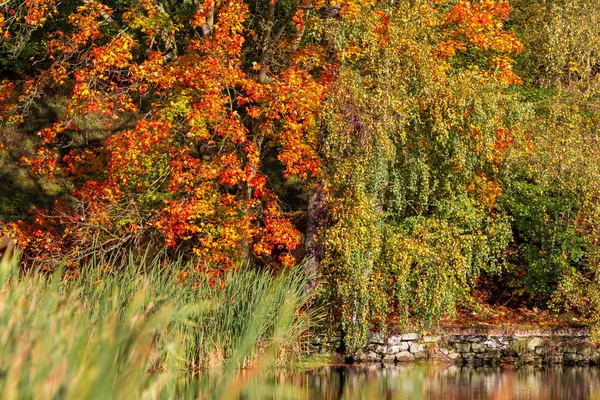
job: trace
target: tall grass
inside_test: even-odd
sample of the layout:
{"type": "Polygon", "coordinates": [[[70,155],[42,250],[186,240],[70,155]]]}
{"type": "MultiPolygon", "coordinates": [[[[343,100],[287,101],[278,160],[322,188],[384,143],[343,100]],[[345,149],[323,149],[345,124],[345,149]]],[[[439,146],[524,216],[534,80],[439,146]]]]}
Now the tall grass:
{"type": "Polygon", "coordinates": [[[253,395],[269,389],[260,378],[271,366],[297,358],[311,318],[302,310],[307,300],[303,292],[305,281],[300,268],[278,275],[244,268],[226,275],[213,285],[208,279],[179,283],[174,272],[187,268],[181,261],[165,266],[158,262],[140,266],[131,260],[119,266],[91,265],[83,269],[80,280],[64,281],[59,273],[50,278],[37,275],[18,275],[16,263],[5,259],[0,262],[0,398],[12,399],[45,398],[87,399],[154,398],[237,398],[251,386],[253,395]]]}

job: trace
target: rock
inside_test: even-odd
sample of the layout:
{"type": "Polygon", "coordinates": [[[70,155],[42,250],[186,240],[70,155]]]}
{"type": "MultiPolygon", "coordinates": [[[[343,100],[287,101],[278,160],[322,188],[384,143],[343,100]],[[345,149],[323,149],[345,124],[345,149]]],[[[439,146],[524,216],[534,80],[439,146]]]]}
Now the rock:
{"type": "Polygon", "coordinates": [[[571,346],[567,346],[562,349],[563,353],[576,353],[577,351],[577,349],[575,347],[571,346]]]}
{"type": "Polygon", "coordinates": [[[579,354],[570,352],[564,354],[564,361],[567,362],[576,362],[582,360],[583,356],[582,356],[579,354]]]}
{"type": "Polygon", "coordinates": [[[591,348],[587,346],[584,346],[579,349],[578,348],[578,353],[582,355],[583,357],[588,358],[592,355],[593,351],[592,348],[591,348]]]}
{"type": "Polygon", "coordinates": [[[471,344],[469,343],[456,343],[454,347],[455,347],[456,351],[460,353],[464,353],[469,352],[471,348],[471,344]]]}
{"type": "Polygon", "coordinates": [[[410,346],[410,350],[409,348],[410,353],[415,353],[422,352],[425,350],[425,346],[423,344],[417,343],[412,343],[410,346]]]}
{"type": "Polygon", "coordinates": [[[387,363],[391,363],[396,361],[396,355],[392,354],[388,354],[383,358],[383,362],[387,363]]]}
{"type": "Polygon", "coordinates": [[[353,357],[354,362],[355,361],[362,362],[370,362],[379,360],[379,355],[373,352],[368,351],[367,353],[360,352],[353,357]]]}
{"type": "Polygon", "coordinates": [[[414,360],[414,355],[407,351],[403,351],[399,353],[395,355],[395,357],[397,361],[402,362],[410,361],[414,360]]]}
{"type": "Polygon", "coordinates": [[[413,341],[419,339],[420,336],[418,334],[414,333],[406,333],[401,336],[401,339],[404,341],[413,341]]]}
{"type": "Polygon", "coordinates": [[[369,343],[378,344],[385,344],[385,338],[383,334],[379,332],[370,332],[368,336],[368,341],[369,343]]]}
{"type": "Polygon", "coordinates": [[[448,342],[451,343],[464,342],[465,340],[465,336],[463,335],[450,335],[447,339],[448,342]]]}
{"type": "Polygon", "coordinates": [[[471,346],[471,350],[476,353],[481,353],[485,351],[486,350],[486,346],[482,343],[472,343],[471,346]]]}
{"type": "Polygon", "coordinates": [[[424,336],[422,340],[425,343],[434,343],[438,342],[441,338],[440,336],[424,336]]]}
{"type": "Polygon", "coordinates": [[[563,357],[561,353],[560,355],[556,354],[558,355],[553,355],[546,358],[545,360],[547,363],[554,364],[562,364],[563,362],[563,357]]]}
{"type": "Polygon", "coordinates": [[[387,344],[391,346],[396,346],[402,343],[402,337],[397,335],[393,335],[395,336],[390,336],[387,340],[387,344]]]}
{"type": "Polygon", "coordinates": [[[498,336],[497,337],[491,338],[485,343],[490,342],[494,342],[496,346],[500,347],[504,347],[509,346],[512,342],[514,337],[498,336]]]}
{"type": "Polygon", "coordinates": [[[377,345],[374,347],[374,351],[377,353],[382,354],[386,354],[388,349],[387,346],[381,345],[377,345]]]}
{"type": "Polygon", "coordinates": [[[506,345],[504,345],[500,342],[493,339],[489,339],[482,343],[487,349],[494,350],[498,350],[504,347],[506,345]]]}
{"type": "Polygon", "coordinates": [[[409,349],[409,345],[407,343],[403,342],[402,341],[399,345],[393,346],[388,347],[387,352],[389,354],[395,354],[409,349]]]}
{"type": "Polygon", "coordinates": [[[487,336],[481,335],[469,335],[465,337],[465,341],[470,342],[476,342],[481,343],[487,340],[487,336]]]}
{"type": "Polygon", "coordinates": [[[543,343],[543,341],[542,339],[538,337],[534,337],[528,342],[527,347],[530,351],[534,351],[537,347],[541,347],[543,343]]]}
{"type": "Polygon", "coordinates": [[[428,358],[427,357],[427,353],[423,352],[415,352],[417,353],[413,353],[415,359],[419,359],[419,360],[428,358]]]}
{"type": "Polygon", "coordinates": [[[387,354],[395,354],[400,352],[401,351],[399,347],[400,346],[389,346],[387,350],[387,354]]]}

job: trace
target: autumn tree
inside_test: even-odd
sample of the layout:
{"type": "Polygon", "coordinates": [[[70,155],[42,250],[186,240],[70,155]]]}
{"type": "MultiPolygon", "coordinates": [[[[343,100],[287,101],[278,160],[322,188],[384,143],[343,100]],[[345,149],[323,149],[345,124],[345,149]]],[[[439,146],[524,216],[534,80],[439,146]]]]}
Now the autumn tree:
{"type": "MultiPolygon", "coordinates": [[[[46,51],[35,55],[45,67],[20,81],[4,83],[16,95],[5,102],[7,119],[17,123],[26,116],[27,107],[51,91],[69,88],[69,97],[58,119],[39,132],[41,143],[36,155],[25,159],[35,173],[66,180],[71,187],[71,196],[58,202],[52,211],[39,211],[34,224],[14,224],[15,235],[30,257],[45,262],[101,250],[111,253],[155,245],[158,241],[195,256],[201,267],[228,269],[243,259],[253,259],[262,263],[290,265],[295,259],[289,253],[300,244],[301,235],[283,209],[262,165],[265,157],[274,154],[282,178],[306,182],[318,173],[320,163],[316,153],[317,118],[330,74],[321,46],[303,37],[309,11],[318,12],[320,5],[297,2],[197,2],[179,9],[170,1],[109,2],[83,1],[68,16],[66,29],[50,33],[46,51]]],[[[62,10],[58,8],[41,9],[38,25],[62,10]]],[[[43,3],[24,4],[14,12],[27,15],[43,3]]]]}
{"type": "Polygon", "coordinates": [[[514,3],[515,7],[511,24],[525,43],[525,50],[517,60],[517,69],[524,78],[526,84],[518,90],[522,102],[530,105],[533,112],[528,122],[522,126],[529,133],[530,145],[511,149],[507,168],[502,172],[505,189],[503,208],[513,221],[514,242],[511,246],[508,266],[502,278],[511,289],[512,296],[542,308],[550,304],[559,312],[573,311],[579,315],[590,316],[597,312],[598,246],[597,240],[598,188],[596,176],[599,169],[596,143],[598,139],[598,50],[600,6],[596,2],[582,1],[565,2],[560,0],[537,2],[519,0],[514,3]]]}
{"type": "Polygon", "coordinates": [[[425,326],[453,312],[458,301],[465,298],[479,272],[497,270],[501,252],[511,239],[510,224],[497,210],[497,199],[503,192],[498,178],[506,150],[521,136],[517,125],[525,111],[510,93],[510,87],[521,80],[512,72],[513,58],[523,47],[514,34],[503,27],[511,9],[505,1],[403,1],[368,5],[362,8],[360,18],[345,19],[342,30],[339,75],[326,104],[323,153],[328,176],[326,189],[330,224],[323,234],[326,252],[321,275],[321,293],[334,318],[338,315],[348,351],[356,351],[364,342],[373,321],[383,325],[391,319],[406,325],[413,316],[425,326]]]}

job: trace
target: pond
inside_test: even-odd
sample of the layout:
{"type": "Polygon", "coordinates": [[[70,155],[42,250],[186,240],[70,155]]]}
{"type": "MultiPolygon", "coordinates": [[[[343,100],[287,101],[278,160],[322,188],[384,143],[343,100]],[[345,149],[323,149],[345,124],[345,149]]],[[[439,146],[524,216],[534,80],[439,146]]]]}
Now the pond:
{"type": "Polygon", "coordinates": [[[463,367],[430,363],[417,363],[383,366],[343,366],[323,367],[300,373],[283,373],[278,375],[277,382],[282,391],[274,398],[285,398],[289,396],[314,400],[323,399],[458,399],[462,400],[487,399],[503,400],[514,399],[540,400],[565,399],[571,400],[588,399],[600,399],[600,368],[593,367],[463,367]]]}

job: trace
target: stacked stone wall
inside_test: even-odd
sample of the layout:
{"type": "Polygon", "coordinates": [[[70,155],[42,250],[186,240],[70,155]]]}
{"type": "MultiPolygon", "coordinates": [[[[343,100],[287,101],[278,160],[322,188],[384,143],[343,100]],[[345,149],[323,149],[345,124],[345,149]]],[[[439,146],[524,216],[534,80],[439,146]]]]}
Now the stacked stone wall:
{"type": "MultiPolygon", "coordinates": [[[[367,347],[355,354],[339,354],[347,361],[365,363],[398,363],[422,360],[439,360],[458,364],[477,365],[491,365],[504,363],[525,364],[600,365],[600,348],[590,340],[589,331],[582,329],[566,329],[551,331],[515,331],[510,333],[493,331],[483,332],[466,331],[460,332],[450,331],[427,335],[412,333],[386,335],[379,333],[370,333],[367,347]]],[[[341,338],[337,337],[332,342],[339,353],[343,353],[341,346],[341,338]]],[[[315,350],[322,352],[327,347],[320,343],[315,343],[315,350]]]]}

